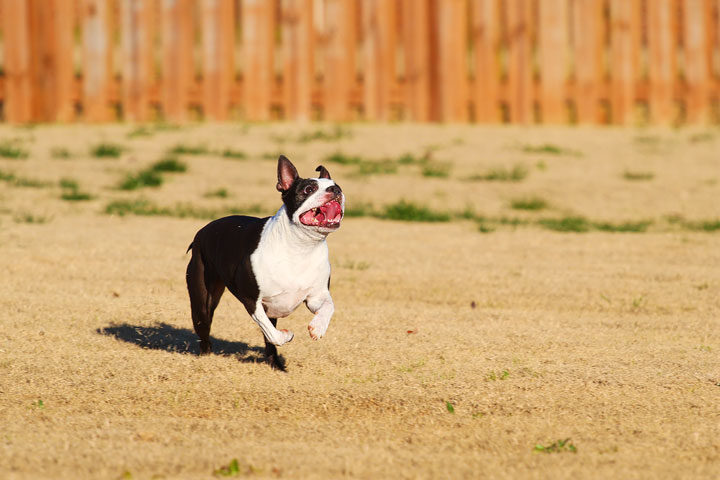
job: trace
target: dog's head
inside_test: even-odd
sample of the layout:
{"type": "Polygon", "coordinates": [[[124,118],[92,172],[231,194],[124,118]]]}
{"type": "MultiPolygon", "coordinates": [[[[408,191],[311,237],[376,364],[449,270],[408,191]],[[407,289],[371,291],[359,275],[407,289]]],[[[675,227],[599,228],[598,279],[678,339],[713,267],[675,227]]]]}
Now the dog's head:
{"type": "Polygon", "coordinates": [[[286,211],[292,223],[324,234],[328,234],[338,229],[344,214],[345,198],[340,187],[332,180],[328,171],[322,166],[318,166],[316,170],[320,173],[318,178],[301,178],[293,164],[286,157],[281,155],[278,161],[278,177],[277,190],[281,192],[286,211]]]}

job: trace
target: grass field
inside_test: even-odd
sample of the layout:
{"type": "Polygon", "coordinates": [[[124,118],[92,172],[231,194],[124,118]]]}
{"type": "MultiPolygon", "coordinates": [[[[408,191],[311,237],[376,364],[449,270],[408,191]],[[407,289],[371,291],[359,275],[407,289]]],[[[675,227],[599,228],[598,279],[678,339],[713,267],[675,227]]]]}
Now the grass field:
{"type": "Polygon", "coordinates": [[[299,125],[197,125],[0,127],[0,364],[0,478],[208,478],[230,476],[272,478],[718,478],[720,458],[720,130],[592,129],[392,125],[304,126],[299,125]],[[196,231],[212,218],[236,211],[270,216],[279,206],[275,174],[277,153],[285,153],[306,177],[322,162],[346,193],[348,211],[342,228],[329,238],[335,315],[325,338],[313,343],[305,331],[312,314],[302,308],[279,324],[297,333],[294,341],[280,348],[289,373],[272,372],[263,361],[261,332],[237,301],[226,293],[216,313],[213,335],[216,354],[199,357],[185,286],[186,249],[196,231]]]}

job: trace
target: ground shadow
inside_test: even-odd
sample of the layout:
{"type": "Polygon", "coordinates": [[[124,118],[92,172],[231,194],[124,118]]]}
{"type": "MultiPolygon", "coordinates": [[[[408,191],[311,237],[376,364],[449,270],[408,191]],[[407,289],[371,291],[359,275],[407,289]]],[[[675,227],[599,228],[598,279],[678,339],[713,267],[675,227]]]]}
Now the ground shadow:
{"type": "MultiPolygon", "coordinates": [[[[166,323],[161,322],[151,326],[145,326],[126,324],[112,324],[108,327],[96,329],[97,334],[110,336],[122,341],[132,344],[144,349],[162,350],[176,353],[196,355],[200,354],[199,344],[197,335],[190,329],[176,327],[166,323]]],[[[244,342],[222,340],[211,336],[213,354],[225,356],[234,356],[243,362],[253,363],[265,361],[264,348],[257,346],[251,346],[244,342]]]]}

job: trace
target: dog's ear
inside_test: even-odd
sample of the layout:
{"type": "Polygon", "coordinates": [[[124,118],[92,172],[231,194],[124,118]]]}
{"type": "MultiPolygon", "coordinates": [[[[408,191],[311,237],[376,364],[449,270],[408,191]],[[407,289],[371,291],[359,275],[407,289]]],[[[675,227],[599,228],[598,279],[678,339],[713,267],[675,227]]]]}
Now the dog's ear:
{"type": "Polygon", "coordinates": [[[295,167],[289,159],[283,155],[280,155],[278,162],[278,182],[276,187],[278,191],[283,192],[287,191],[298,177],[298,173],[295,167]]]}
{"type": "Polygon", "coordinates": [[[316,168],[316,171],[320,172],[320,176],[319,178],[331,179],[331,177],[328,171],[324,166],[320,165],[316,168]]]}

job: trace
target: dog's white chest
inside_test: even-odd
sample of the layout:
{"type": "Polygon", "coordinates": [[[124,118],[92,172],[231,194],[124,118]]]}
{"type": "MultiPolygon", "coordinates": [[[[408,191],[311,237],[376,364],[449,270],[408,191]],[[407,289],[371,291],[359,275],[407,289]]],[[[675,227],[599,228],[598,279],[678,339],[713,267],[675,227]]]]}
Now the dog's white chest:
{"type": "Polygon", "coordinates": [[[330,273],[327,244],[324,242],[312,244],[308,247],[300,243],[287,242],[285,237],[273,233],[274,224],[269,224],[262,235],[256,251],[251,256],[252,269],[258,286],[260,300],[269,318],[281,318],[289,315],[312,294],[326,289],[330,273]]]}

